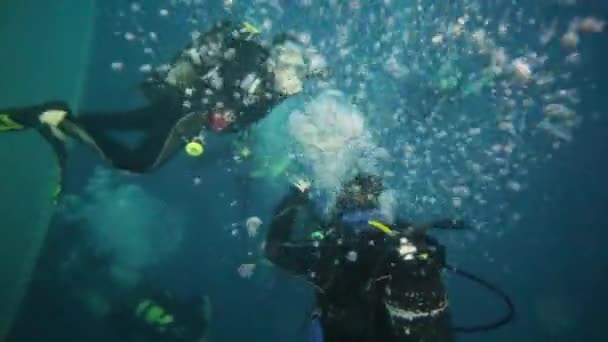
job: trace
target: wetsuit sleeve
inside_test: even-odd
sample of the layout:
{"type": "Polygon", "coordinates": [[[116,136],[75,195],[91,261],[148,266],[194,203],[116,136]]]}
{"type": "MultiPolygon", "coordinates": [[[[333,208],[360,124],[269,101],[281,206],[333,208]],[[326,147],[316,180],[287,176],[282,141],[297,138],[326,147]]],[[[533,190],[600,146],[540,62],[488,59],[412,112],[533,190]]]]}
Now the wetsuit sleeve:
{"type": "Polygon", "coordinates": [[[270,261],[286,270],[299,275],[305,274],[311,270],[313,259],[316,249],[310,242],[298,243],[292,240],[292,232],[299,210],[303,208],[308,202],[306,195],[294,187],[290,191],[282,200],[275,209],[269,232],[266,239],[265,254],[270,261]]]}

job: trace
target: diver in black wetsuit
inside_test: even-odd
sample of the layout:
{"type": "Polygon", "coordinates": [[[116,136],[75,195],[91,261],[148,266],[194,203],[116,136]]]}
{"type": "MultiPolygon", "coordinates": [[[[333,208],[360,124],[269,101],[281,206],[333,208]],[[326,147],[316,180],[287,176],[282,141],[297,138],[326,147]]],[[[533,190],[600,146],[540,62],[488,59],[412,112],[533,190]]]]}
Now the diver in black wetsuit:
{"type": "Polygon", "coordinates": [[[106,319],[116,330],[124,341],[171,342],[205,342],[209,327],[211,305],[208,296],[185,297],[177,297],[169,291],[161,291],[150,289],[130,292],[128,297],[123,298],[124,301],[112,308],[106,319]]]}
{"type": "Polygon", "coordinates": [[[256,42],[257,29],[248,23],[241,26],[228,22],[221,22],[195,40],[177,55],[170,66],[162,70],[158,70],[142,84],[142,90],[150,102],[147,106],[133,110],[114,113],[83,113],[74,117],[64,102],[53,102],[25,108],[0,109],[0,131],[20,130],[26,128],[37,128],[53,145],[63,161],[64,157],[62,142],[68,135],[94,148],[100,156],[115,167],[135,172],[145,172],[157,168],[183,146],[190,155],[197,156],[203,153],[204,131],[211,130],[217,132],[239,132],[263,118],[279,103],[287,97],[299,93],[302,89],[304,80],[311,76],[326,76],[325,66],[313,61],[321,59],[311,50],[305,48],[286,35],[279,35],[269,49],[256,42]],[[109,133],[118,131],[142,132],[145,137],[134,149],[111,137],[109,133]],[[50,112],[52,117],[43,120],[43,115],[50,112]]]}
{"type": "MultiPolygon", "coordinates": [[[[116,263],[111,254],[105,253],[85,242],[86,227],[84,222],[67,223],[57,218],[47,237],[44,249],[39,260],[25,300],[21,316],[8,341],[33,340],[50,340],[43,337],[47,323],[39,322],[39,318],[54,315],[69,317],[77,315],[97,321],[104,328],[110,328],[116,340],[124,342],[204,342],[209,332],[212,308],[209,297],[195,291],[186,294],[176,293],[169,288],[156,284],[155,278],[137,269],[116,263]]],[[[69,332],[69,318],[57,320],[68,325],[68,331],[60,333],[69,340],[83,340],[78,329],[69,332]]]]}
{"type": "MultiPolygon", "coordinates": [[[[447,293],[441,277],[441,271],[445,266],[445,248],[426,233],[431,228],[460,229],[464,226],[462,221],[447,219],[421,224],[416,224],[397,219],[394,224],[389,224],[389,219],[379,210],[378,197],[383,190],[381,179],[368,175],[359,175],[344,186],[338,197],[335,211],[330,221],[322,226],[321,230],[314,232],[309,240],[297,240],[292,237],[292,230],[300,209],[306,209],[310,183],[299,181],[276,208],[267,238],[265,250],[268,258],[275,264],[288,271],[307,278],[317,288],[317,307],[313,313],[311,341],[339,342],[362,341],[368,342],[415,341],[445,342],[453,341],[453,328],[451,324],[447,293]]],[[[512,312],[499,323],[483,326],[477,330],[489,330],[507,322],[513,317],[512,312]]],[[[499,292],[490,286],[492,291],[499,292]]]]}

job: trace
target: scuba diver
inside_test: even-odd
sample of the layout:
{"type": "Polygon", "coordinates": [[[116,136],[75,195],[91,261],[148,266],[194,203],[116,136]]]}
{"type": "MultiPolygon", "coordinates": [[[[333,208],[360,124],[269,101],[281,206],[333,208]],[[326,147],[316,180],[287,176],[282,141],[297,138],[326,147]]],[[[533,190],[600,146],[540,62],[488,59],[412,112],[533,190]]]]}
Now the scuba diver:
{"type": "Polygon", "coordinates": [[[171,64],[155,71],[141,84],[141,89],[148,101],[147,105],[133,110],[110,113],[81,113],[75,116],[66,103],[58,101],[29,107],[0,109],[0,131],[12,131],[35,127],[52,144],[62,163],[65,158],[64,140],[69,136],[93,148],[100,156],[114,167],[137,173],[151,171],[166,162],[182,146],[190,156],[200,156],[204,151],[205,132],[228,133],[241,132],[266,116],[277,105],[289,96],[295,95],[303,91],[304,81],[310,77],[327,77],[325,60],[313,49],[304,47],[294,38],[286,34],[276,36],[271,47],[264,47],[257,42],[256,37],[260,31],[249,23],[238,25],[224,20],[196,39],[175,56],[171,64]],[[134,148],[114,138],[111,133],[142,132],[144,137],[134,148]]]}
{"type": "Polygon", "coordinates": [[[195,291],[188,293],[174,293],[167,287],[158,285],[149,274],[117,262],[109,253],[101,252],[89,243],[84,243],[85,233],[82,221],[68,223],[56,218],[47,238],[45,246],[39,258],[18,319],[7,341],[40,341],[45,334],[55,336],[45,340],[103,340],[114,340],[128,342],[204,342],[208,333],[212,309],[209,297],[195,291]],[[73,326],[76,316],[81,324],[89,327],[83,331],[73,326]]]}
{"type": "Polygon", "coordinates": [[[312,314],[310,341],[318,342],[381,341],[433,341],[442,342],[454,340],[454,331],[469,332],[490,330],[506,324],[513,318],[514,312],[512,302],[501,290],[471,274],[447,265],[445,247],[426,233],[432,228],[459,230],[465,226],[461,220],[443,219],[422,224],[408,222],[398,218],[393,220],[379,207],[379,196],[384,190],[381,179],[372,175],[360,174],[344,185],[338,196],[335,209],[329,221],[318,223],[321,228],[313,232],[308,239],[295,239],[293,229],[301,209],[310,209],[308,197],[310,183],[303,180],[297,181],[275,210],[266,242],[265,252],[270,261],[282,268],[304,278],[316,288],[317,302],[312,314]],[[477,282],[501,297],[509,307],[509,313],[498,321],[473,327],[452,327],[447,292],[440,274],[444,268],[477,282]]]}
{"type": "Polygon", "coordinates": [[[170,342],[205,342],[207,334],[210,316],[211,305],[208,296],[197,296],[182,298],[176,296],[167,291],[134,291],[132,296],[124,299],[126,300],[108,314],[107,318],[124,341],[147,341],[170,342]]]}

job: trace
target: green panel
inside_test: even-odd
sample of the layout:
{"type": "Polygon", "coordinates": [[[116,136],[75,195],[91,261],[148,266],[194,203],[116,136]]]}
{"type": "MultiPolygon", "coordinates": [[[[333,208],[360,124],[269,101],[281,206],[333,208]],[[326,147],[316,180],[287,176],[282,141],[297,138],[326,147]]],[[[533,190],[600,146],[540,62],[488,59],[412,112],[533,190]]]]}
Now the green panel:
{"type": "MultiPolygon", "coordinates": [[[[94,17],[94,0],[56,0],[50,1],[28,0],[1,0],[0,5],[0,43],[2,47],[0,69],[0,107],[24,105],[54,99],[65,99],[75,107],[79,102],[86,73],[94,17]]],[[[53,213],[53,194],[58,179],[59,171],[52,150],[38,134],[31,132],[5,133],[0,135],[0,214],[0,341],[4,340],[23,296],[53,213]]]]}
{"type": "Polygon", "coordinates": [[[46,233],[46,229],[52,214],[52,203],[55,181],[58,177],[58,169],[50,147],[46,144],[34,133],[6,134],[0,138],[0,160],[2,181],[2,202],[0,206],[0,220],[2,224],[0,235],[0,331],[5,335],[29,280],[31,271],[46,233]],[[28,159],[22,158],[27,155],[38,157],[28,159]]]}

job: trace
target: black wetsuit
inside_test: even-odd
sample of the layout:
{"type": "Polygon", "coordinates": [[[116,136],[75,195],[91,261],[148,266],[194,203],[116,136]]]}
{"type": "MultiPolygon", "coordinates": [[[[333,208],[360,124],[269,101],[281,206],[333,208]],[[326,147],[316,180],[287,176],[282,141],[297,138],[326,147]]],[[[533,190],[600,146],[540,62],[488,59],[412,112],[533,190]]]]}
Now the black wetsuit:
{"type": "MultiPolygon", "coordinates": [[[[399,237],[391,237],[380,231],[370,231],[365,238],[348,236],[331,232],[332,223],[328,226],[323,240],[293,241],[292,230],[299,210],[306,206],[306,196],[293,188],[291,192],[284,198],[276,209],[267,239],[266,254],[271,261],[282,268],[304,277],[317,288],[317,311],[323,330],[324,342],[375,341],[381,342],[402,341],[435,341],[448,342],[453,340],[446,292],[440,274],[445,258],[444,247],[424,233],[424,229],[412,229],[412,225],[401,222],[391,228],[402,232],[399,237]],[[416,248],[415,252],[404,250],[404,244],[416,248]]],[[[440,226],[448,222],[443,220],[435,223],[440,226]]]]}
{"type": "MultiPolygon", "coordinates": [[[[202,56],[200,65],[195,65],[196,80],[186,89],[179,89],[154,76],[145,81],[143,87],[150,96],[152,103],[146,107],[123,113],[113,113],[85,114],[79,117],[83,124],[95,137],[116,167],[137,172],[141,172],[158,167],[187,141],[195,137],[203,130],[212,128],[210,124],[211,117],[216,109],[229,110],[235,115],[235,121],[225,128],[214,131],[226,133],[239,132],[265,117],[284,97],[273,90],[274,75],[268,68],[267,60],[269,56],[268,50],[251,39],[251,35],[240,31],[240,27],[229,22],[222,22],[183,50],[196,49],[203,50],[207,47],[214,52],[209,56],[202,56]],[[109,137],[108,133],[116,130],[142,132],[146,138],[134,149],[130,149],[109,137]],[[241,84],[250,75],[261,80],[254,93],[249,93],[241,84]]],[[[173,63],[177,63],[185,57],[183,52],[175,57],[173,63]]]]}
{"type": "MultiPolygon", "coordinates": [[[[269,50],[252,40],[252,34],[242,31],[240,27],[229,22],[221,22],[175,57],[174,63],[184,59],[185,51],[193,48],[203,52],[200,63],[193,65],[196,75],[192,84],[187,87],[167,84],[161,76],[155,74],[143,83],[142,88],[151,102],[144,107],[122,112],[92,113],[83,112],[76,116],[70,114],[67,104],[57,101],[31,107],[0,110],[0,114],[5,113],[14,121],[24,123],[27,128],[41,128],[37,120],[42,111],[52,109],[66,110],[69,114],[64,124],[59,127],[62,132],[94,147],[97,152],[114,167],[135,172],[145,172],[156,168],[169,159],[186,142],[198,136],[202,130],[209,129],[212,116],[217,110],[230,111],[234,116],[234,121],[221,129],[214,130],[224,132],[238,132],[265,117],[285,97],[274,91],[274,75],[268,66],[269,50]],[[133,148],[111,136],[116,132],[130,132],[143,133],[143,140],[133,148]],[[249,88],[242,85],[247,77],[256,81],[257,86],[249,88]]],[[[49,135],[50,130],[38,129],[50,140],[62,159],[65,154],[61,142],[49,135]]]]}
{"type": "Polygon", "coordinates": [[[167,288],[155,284],[156,278],[141,277],[135,287],[127,286],[122,277],[116,278],[115,270],[137,278],[143,275],[114,263],[114,256],[102,253],[86,242],[89,232],[84,221],[67,221],[56,215],[39,258],[16,324],[7,341],[97,341],[101,340],[127,342],[201,342],[208,332],[211,307],[210,301],[205,297],[192,293],[188,296],[176,296],[167,288]],[[153,306],[162,308],[162,314],[154,313],[156,317],[171,316],[172,320],[163,322],[146,319],[146,315],[153,306]],[[76,322],[90,328],[107,330],[112,332],[82,332],[82,327],[73,327],[75,316],[81,317],[76,322]],[[58,334],[61,338],[48,337],[58,334]]]}

